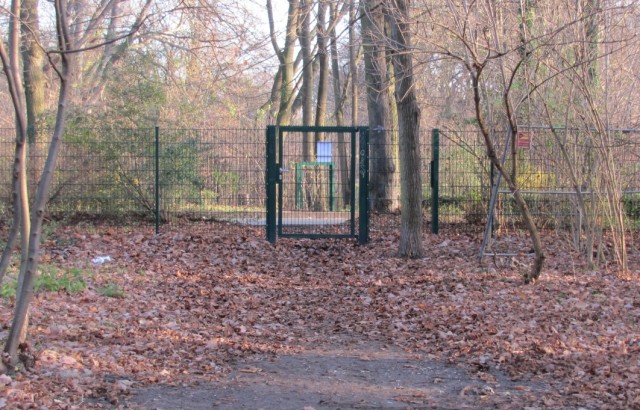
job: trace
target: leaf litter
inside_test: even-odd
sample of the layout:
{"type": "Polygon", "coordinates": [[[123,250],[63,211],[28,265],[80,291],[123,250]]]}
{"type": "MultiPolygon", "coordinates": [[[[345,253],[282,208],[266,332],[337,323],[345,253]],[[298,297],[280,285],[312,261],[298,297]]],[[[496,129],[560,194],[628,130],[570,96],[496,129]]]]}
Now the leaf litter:
{"type": "MultiPolygon", "coordinates": [[[[351,378],[382,350],[398,355],[395,364],[430,386],[442,385],[443,397],[416,386],[385,395],[402,408],[422,407],[575,408],[631,408],[640,406],[640,295],[638,278],[621,278],[607,272],[592,272],[566,244],[551,234],[545,240],[549,258],[541,280],[533,285],[523,285],[521,278],[531,261],[526,252],[513,258],[478,263],[479,234],[425,235],[425,258],[416,261],[396,258],[397,235],[373,232],[371,244],[362,247],[349,240],[279,240],[276,246],[265,241],[262,229],[216,224],[170,230],[157,236],[150,232],[129,233],[111,228],[96,229],[90,234],[79,228],[63,228],[44,244],[42,263],[85,271],[86,288],[82,293],[40,292],[33,302],[29,344],[37,359],[33,368],[0,379],[0,408],[97,408],[134,407],[142,393],[161,389],[205,389],[238,381],[237,375],[254,379],[254,385],[266,383],[273,374],[291,374],[291,381],[304,382],[300,367],[337,346],[353,349],[334,364],[349,368],[351,378]],[[443,377],[419,372],[435,364],[464,373],[443,377]],[[90,261],[103,254],[113,259],[97,266],[90,261]],[[110,297],[100,289],[117,287],[119,297],[110,297]]],[[[2,299],[0,317],[5,338],[11,319],[13,301],[2,299]]],[[[526,237],[512,234],[509,247],[527,250],[526,237]]],[[[320,399],[305,406],[320,408],[347,406],[320,399]]],[[[632,254],[631,266],[639,269],[637,254],[632,254]]],[[[318,376],[317,369],[306,371],[310,380],[318,376]]]]}

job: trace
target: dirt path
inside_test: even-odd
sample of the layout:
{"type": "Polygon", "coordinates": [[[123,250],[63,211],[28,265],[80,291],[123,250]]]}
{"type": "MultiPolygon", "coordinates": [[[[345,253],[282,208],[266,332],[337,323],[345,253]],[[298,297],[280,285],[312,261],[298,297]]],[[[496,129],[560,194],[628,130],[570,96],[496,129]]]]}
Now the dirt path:
{"type": "Polygon", "coordinates": [[[394,348],[366,342],[323,348],[308,349],[299,354],[267,358],[258,356],[238,363],[225,380],[217,384],[179,387],[163,385],[155,385],[137,390],[128,400],[128,404],[156,410],[175,409],[337,409],[412,409],[419,408],[440,409],[521,408],[518,404],[522,395],[542,394],[547,387],[540,385],[524,385],[513,382],[502,374],[492,373],[489,383],[472,377],[464,370],[416,355],[411,355],[394,348]]]}

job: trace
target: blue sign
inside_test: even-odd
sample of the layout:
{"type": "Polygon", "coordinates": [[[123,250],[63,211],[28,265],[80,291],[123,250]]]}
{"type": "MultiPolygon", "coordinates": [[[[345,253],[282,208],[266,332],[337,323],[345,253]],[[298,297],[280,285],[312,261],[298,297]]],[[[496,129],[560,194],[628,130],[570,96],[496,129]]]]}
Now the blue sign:
{"type": "Polygon", "coordinates": [[[317,162],[326,163],[332,163],[332,142],[326,142],[318,141],[317,144],[317,162]]]}

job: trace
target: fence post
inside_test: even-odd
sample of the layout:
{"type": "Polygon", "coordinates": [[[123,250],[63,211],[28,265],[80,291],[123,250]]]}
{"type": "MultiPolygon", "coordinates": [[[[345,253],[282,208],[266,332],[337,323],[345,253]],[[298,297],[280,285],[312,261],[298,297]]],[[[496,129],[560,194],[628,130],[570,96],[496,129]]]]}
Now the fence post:
{"type": "Polygon", "coordinates": [[[439,233],[439,129],[432,129],[432,157],[430,174],[431,178],[431,199],[432,233],[437,234],[439,233]]]}
{"type": "Polygon", "coordinates": [[[266,185],[266,238],[270,243],[275,243],[277,238],[276,221],[276,185],[278,181],[279,171],[276,162],[276,149],[277,127],[268,125],[266,133],[266,173],[265,177],[266,185]]]}
{"type": "MultiPolygon", "coordinates": [[[[360,138],[359,145],[360,149],[359,180],[359,231],[358,240],[359,244],[365,244],[369,242],[369,127],[362,127],[359,132],[360,138]]],[[[353,186],[355,189],[355,180],[353,186]]]]}
{"type": "Polygon", "coordinates": [[[155,128],[155,159],[154,163],[155,183],[155,231],[156,235],[159,234],[160,216],[160,204],[159,181],[159,149],[160,145],[159,140],[159,128],[157,125],[155,128]]]}

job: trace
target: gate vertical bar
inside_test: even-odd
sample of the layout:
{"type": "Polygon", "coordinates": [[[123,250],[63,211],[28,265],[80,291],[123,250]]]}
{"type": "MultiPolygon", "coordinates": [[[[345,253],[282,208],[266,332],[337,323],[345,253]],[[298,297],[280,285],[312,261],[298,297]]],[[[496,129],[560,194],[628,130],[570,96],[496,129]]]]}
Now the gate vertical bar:
{"type": "Polygon", "coordinates": [[[277,235],[283,236],[283,205],[284,201],[283,174],[285,165],[284,156],[283,129],[277,125],[274,132],[275,138],[275,144],[277,144],[277,156],[274,155],[274,173],[275,183],[279,185],[278,189],[277,204],[277,235]]]}
{"type": "Polygon", "coordinates": [[[431,173],[431,199],[432,233],[437,234],[439,233],[439,133],[440,133],[438,128],[432,130],[432,150],[431,173]]]}
{"type": "Polygon", "coordinates": [[[356,131],[352,130],[350,133],[351,156],[350,161],[350,171],[348,184],[350,184],[349,188],[350,200],[350,213],[351,235],[355,237],[356,235],[355,229],[356,213],[356,195],[355,188],[356,178],[358,174],[356,170],[358,165],[356,161],[357,155],[356,135],[356,131]]]}
{"type": "MultiPolygon", "coordinates": [[[[359,231],[358,240],[359,244],[366,244],[369,240],[369,127],[363,127],[359,129],[360,139],[359,143],[360,147],[359,182],[359,215],[360,219],[359,224],[359,231]]],[[[352,186],[355,189],[355,179],[352,186]]]]}
{"type": "Polygon", "coordinates": [[[277,128],[274,126],[268,126],[266,133],[266,220],[266,238],[270,243],[275,243],[277,238],[276,229],[276,186],[278,175],[276,160],[276,138],[277,128]]]}
{"type": "Polygon", "coordinates": [[[154,157],[155,188],[154,192],[155,196],[155,231],[156,235],[159,234],[160,214],[160,207],[159,176],[159,150],[160,146],[159,137],[159,128],[157,125],[155,128],[155,159],[154,157]]]}

